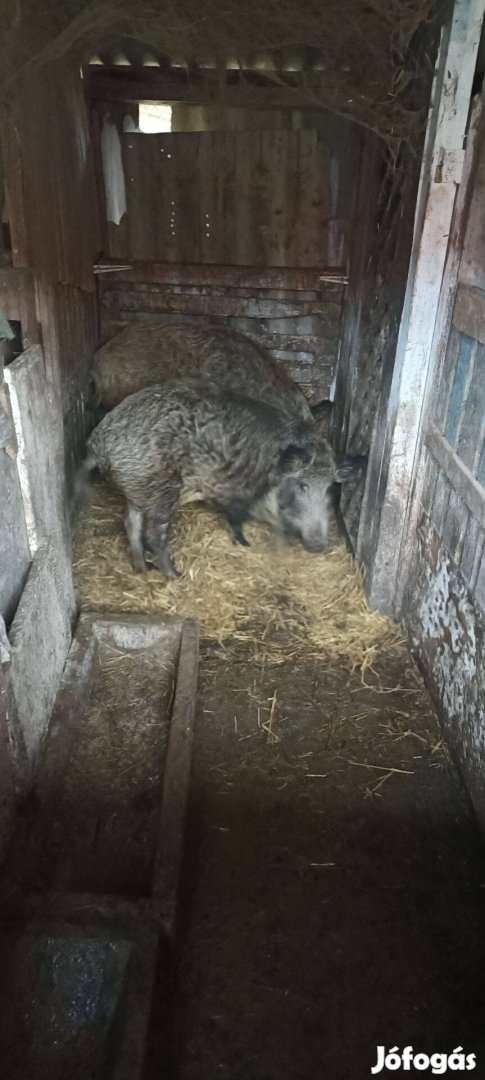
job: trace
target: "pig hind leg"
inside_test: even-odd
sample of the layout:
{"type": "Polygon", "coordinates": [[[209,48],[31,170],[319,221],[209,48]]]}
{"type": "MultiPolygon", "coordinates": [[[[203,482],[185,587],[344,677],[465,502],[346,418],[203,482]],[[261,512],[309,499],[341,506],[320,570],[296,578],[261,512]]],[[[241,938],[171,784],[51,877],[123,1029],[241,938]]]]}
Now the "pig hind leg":
{"type": "Polygon", "coordinates": [[[145,561],[157,569],[165,576],[169,578],[175,578],[180,576],[170,556],[168,549],[168,543],[169,533],[174,511],[178,500],[179,488],[175,491],[171,491],[170,495],[161,499],[148,510],[145,537],[149,551],[145,553],[145,561]]]}
{"type": "Polygon", "coordinates": [[[232,538],[234,543],[243,546],[250,546],[243,533],[243,525],[248,520],[249,514],[249,504],[243,500],[234,499],[224,505],[223,510],[230,528],[232,538]]]}
{"type": "Polygon", "coordinates": [[[125,528],[131,550],[133,569],[138,573],[146,571],[147,567],[144,555],[143,538],[143,512],[132,503],[128,503],[125,515],[125,528]]]}

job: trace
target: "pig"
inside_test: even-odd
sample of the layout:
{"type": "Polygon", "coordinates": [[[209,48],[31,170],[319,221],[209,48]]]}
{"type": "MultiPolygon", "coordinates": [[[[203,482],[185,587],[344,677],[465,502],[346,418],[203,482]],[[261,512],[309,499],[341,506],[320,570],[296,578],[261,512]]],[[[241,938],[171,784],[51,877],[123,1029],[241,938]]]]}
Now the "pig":
{"type": "Polygon", "coordinates": [[[312,423],[296,416],[291,417],[268,403],[236,394],[203,380],[185,380],[147,388],[128,397],[105,416],[89,438],[85,472],[97,468],[112,480],[125,497],[127,505],[125,524],[135,571],[145,571],[147,562],[169,578],[178,576],[167,547],[172,518],[178,504],[207,501],[219,507],[225,515],[235,542],[246,545],[242,526],[250,515],[251,507],[287,475],[292,475],[311,463],[316,451],[315,436],[312,423]],[[150,553],[145,557],[145,545],[150,553]]]}
{"type": "MultiPolygon", "coordinates": [[[[161,384],[174,379],[201,378],[213,380],[221,387],[267,402],[285,412],[310,420],[313,413],[303,393],[281,365],[274,361],[268,352],[237,331],[217,327],[199,328],[183,322],[163,323],[153,322],[130,324],[97,352],[93,371],[96,405],[108,410],[120,403],[126,396],[154,384],[161,384]]],[[[332,407],[330,401],[314,406],[320,417],[332,407]]]]}

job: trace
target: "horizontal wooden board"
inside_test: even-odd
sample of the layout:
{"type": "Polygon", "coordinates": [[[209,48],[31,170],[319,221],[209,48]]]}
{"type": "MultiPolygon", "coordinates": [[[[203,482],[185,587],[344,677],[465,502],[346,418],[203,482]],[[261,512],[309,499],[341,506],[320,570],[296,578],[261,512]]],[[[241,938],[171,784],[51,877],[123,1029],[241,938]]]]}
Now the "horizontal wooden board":
{"type": "Polygon", "coordinates": [[[348,277],[344,270],[338,267],[296,268],[267,266],[263,268],[250,266],[189,264],[137,261],[128,266],[113,260],[105,259],[101,262],[94,265],[94,271],[100,281],[113,280],[148,283],[191,285],[217,285],[255,289],[315,290],[319,291],[324,285],[326,294],[330,293],[330,286],[335,286],[336,293],[340,295],[342,286],[347,285],[348,277]]]}
{"type": "Polygon", "coordinates": [[[211,291],[201,295],[193,290],[190,294],[183,292],[176,293],[159,290],[157,286],[136,284],[129,288],[104,289],[102,293],[102,304],[107,312],[115,310],[133,311],[142,310],[155,313],[183,313],[190,307],[191,313],[208,316],[235,317],[243,317],[255,319],[289,319],[297,317],[324,317],[329,313],[332,318],[339,309],[337,304],[328,305],[320,298],[313,300],[290,301],[269,299],[263,296],[253,298],[228,295],[220,291],[214,295],[211,291]]]}

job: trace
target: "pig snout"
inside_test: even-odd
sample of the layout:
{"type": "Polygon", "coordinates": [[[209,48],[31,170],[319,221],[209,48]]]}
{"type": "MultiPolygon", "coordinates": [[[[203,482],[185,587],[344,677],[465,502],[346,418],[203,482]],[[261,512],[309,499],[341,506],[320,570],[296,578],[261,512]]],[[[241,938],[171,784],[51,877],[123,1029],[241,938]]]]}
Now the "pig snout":
{"type": "Polygon", "coordinates": [[[299,539],[305,550],[315,553],[324,552],[327,544],[328,530],[328,516],[329,484],[320,478],[305,479],[304,476],[292,476],[283,481],[278,491],[278,507],[281,525],[288,536],[299,539]]]}

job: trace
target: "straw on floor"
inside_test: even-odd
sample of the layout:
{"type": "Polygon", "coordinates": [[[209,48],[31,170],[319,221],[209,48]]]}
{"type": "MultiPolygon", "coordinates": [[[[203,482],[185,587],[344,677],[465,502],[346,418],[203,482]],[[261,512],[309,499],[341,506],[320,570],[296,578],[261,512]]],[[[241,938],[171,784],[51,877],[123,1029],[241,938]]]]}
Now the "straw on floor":
{"type": "Polygon", "coordinates": [[[244,528],[251,547],[244,548],[233,545],[222,517],[202,507],[183,508],[176,517],[170,548],[178,569],[184,574],[179,580],[167,581],[155,570],[141,576],[132,572],[123,526],[123,504],[116,492],[99,482],[78,526],[74,555],[75,582],[85,607],[100,611],[178,614],[199,619],[202,636],[222,643],[231,638],[252,643],[256,657],[275,664],[299,655],[313,655],[342,663],[352,669],[370,667],[381,651],[400,647],[402,631],[385,617],[371,613],[365,600],[359,568],[334,529],[326,555],[309,554],[299,546],[276,547],[274,537],[258,525],[250,524],[244,528]]]}

